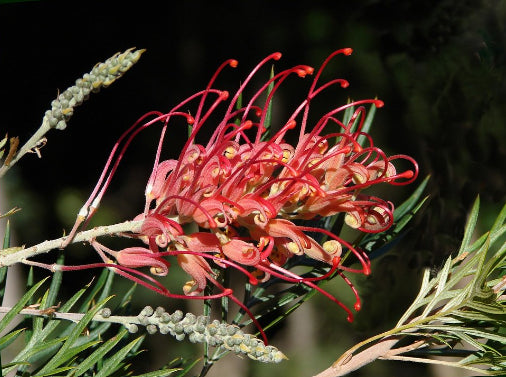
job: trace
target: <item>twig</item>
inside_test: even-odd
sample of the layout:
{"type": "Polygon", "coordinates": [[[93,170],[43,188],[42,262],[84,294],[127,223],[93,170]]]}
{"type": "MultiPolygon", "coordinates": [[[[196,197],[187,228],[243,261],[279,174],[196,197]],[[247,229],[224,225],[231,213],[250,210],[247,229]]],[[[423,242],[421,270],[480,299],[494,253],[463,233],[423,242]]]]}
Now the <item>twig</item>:
{"type": "Polygon", "coordinates": [[[428,344],[425,340],[419,340],[407,346],[391,349],[387,352],[386,352],[384,356],[380,357],[382,359],[389,359],[394,356],[409,352],[417,349],[422,347],[423,346],[428,344]]]}
{"type": "Polygon", "coordinates": [[[381,341],[355,355],[348,352],[344,354],[339,360],[330,367],[313,377],[337,377],[346,375],[366,365],[387,354],[391,349],[401,338],[395,337],[393,338],[388,338],[381,341]]]}
{"type": "Polygon", "coordinates": [[[479,373],[482,375],[489,375],[484,370],[474,367],[466,365],[456,362],[452,362],[446,361],[439,359],[432,359],[416,357],[403,356],[395,355],[390,355],[392,356],[383,357],[380,359],[387,360],[413,362],[439,365],[470,370],[474,372],[479,373]]]}
{"type": "MultiPolygon", "coordinates": [[[[9,266],[23,261],[34,256],[48,252],[52,250],[62,248],[62,247],[69,236],[65,236],[60,238],[46,241],[30,247],[19,250],[18,248],[7,249],[0,251],[0,267],[9,266]]],[[[101,226],[85,231],[80,232],[73,238],[72,243],[87,242],[98,237],[106,235],[113,235],[128,232],[139,232],[142,224],[142,220],[138,221],[129,221],[107,226],[101,226]]]]}

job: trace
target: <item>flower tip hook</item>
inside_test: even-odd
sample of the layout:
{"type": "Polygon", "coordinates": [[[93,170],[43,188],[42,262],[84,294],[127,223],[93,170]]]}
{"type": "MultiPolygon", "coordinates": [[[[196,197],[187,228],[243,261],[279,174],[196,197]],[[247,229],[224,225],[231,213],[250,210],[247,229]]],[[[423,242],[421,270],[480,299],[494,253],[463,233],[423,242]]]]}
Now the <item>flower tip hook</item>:
{"type": "Polygon", "coordinates": [[[342,49],[343,54],[347,55],[348,56],[352,54],[353,50],[352,48],[346,48],[342,49]]]}
{"type": "Polygon", "coordinates": [[[307,75],[312,75],[314,72],[314,68],[309,66],[304,66],[303,68],[297,69],[295,71],[298,76],[302,78],[303,78],[307,75]]]}
{"type": "Polygon", "coordinates": [[[188,125],[192,125],[196,122],[195,121],[194,117],[189,114],[186,117],[188,125]]]}
{"type": "Polygon", "coordinates": [[[220,99],[225,100],[227,100],[229,96],[229,92],[227,91],[221,91],[219,95],[220,99]]]}
{"type": "Polygon", "coordinates": [[[380,108],[384,106],[384,102],[380,100],[374,100],[374,103],[377,108],[380,108]]]}
{"type": "Polygon", "coordinates": [[[258,279],[253,276],[252,275],[249,279],[249,283],[254,286],[258,285],[259,282],[258,279]]]}
{"type": "Polygon", "coordinates": [[[272,58],[275,60],[277,60],[281,59],[282,55],[280,52],[276,52],[272,54],[272,58]]]}
{"type": "Polygon", "coordinates": [[[242,126],[244,130],[246,130],[252,128],[254,124],[253,123],[251,120],[246,120],[243,124],[242,126]]]}
{"type": "Polygon", "coordinates": [[[296,127],[297,123],[294,119],[290,119],[292,120],[288,121],[285,127],[287,128],[285,129],[294,129],[296,127]]]}
{"type": "Polygon", "coordinates": [[[414,177],[415,176],[415,172],[411,170],[408,170],[403,173],[399,175],[399,176],[403,178],[410,179],[414,177]]]}

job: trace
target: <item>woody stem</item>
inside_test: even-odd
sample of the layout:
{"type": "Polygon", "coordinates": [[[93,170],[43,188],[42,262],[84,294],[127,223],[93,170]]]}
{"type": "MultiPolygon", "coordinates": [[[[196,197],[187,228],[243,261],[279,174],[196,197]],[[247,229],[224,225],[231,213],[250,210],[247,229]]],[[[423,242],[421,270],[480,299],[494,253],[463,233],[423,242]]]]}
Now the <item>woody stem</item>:
{"type": "MultiPolygon", "coordinates": [[[[37,255],[47,253],[52,250],[63,248],[69,236],[65,236],[57,239],[45,241],[33,246],[19,250],[13,249],[8,249],[0,251],[0,267],[10,266],[37,255]]],[[[113,235],[121,233],[130,232],[134,233],[139,232],[143,221],[126,221],[124,222],[112,225],[95,227],[95,228],[77,233],[75,237],[72,239],[71,243],[88,242],[98,237],[106,235],[113,235]]]]}

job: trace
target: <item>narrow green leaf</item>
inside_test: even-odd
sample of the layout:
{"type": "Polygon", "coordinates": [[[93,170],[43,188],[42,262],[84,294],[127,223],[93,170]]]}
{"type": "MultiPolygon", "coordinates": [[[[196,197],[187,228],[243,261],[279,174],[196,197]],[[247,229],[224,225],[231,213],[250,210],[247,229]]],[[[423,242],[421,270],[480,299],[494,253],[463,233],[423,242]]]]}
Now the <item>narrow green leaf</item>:
{"type": "Polygon", "coordinates": [[[468,294],[468,290],[464,289],[460,289],[462,290],[455,291],[453,296],[440,310],[440,312],[444,312],[453,311],[463,306],[463,302],[467,299],[468,294]]]}
{"type": "Polygon", "coordinates": [[[84,330],[88,324],[92,319],[111,297],[109,297],[100,302],[93,308],[85,314],[83,318],[75,325],[68,337],[68,338],[59,350],[53,357],[52,359],[47,362],[37,375],[46,373],[51,370],[59,366],[67,360],[64,356],[67,356],[67,350],[71,348],[84,330]]]}
{"type": "Polygon", "coordinates": [[[476,251],[477,250],[482,247],[485,242],[489,237],[489,233],[488,232],[484,234],[483,234],[470,245],[468,247],[466,251],[467,253],[471,253],[476,251]]]}
{"type": "MultiPolygon", "coordinates": [[[[7,275],[8,268],[7,267],[3,267],[1,268],[0,269],[0,298],[4,299],[3,298],[5,294],[6,279],[7,275]]],[[[5,230],[2,249],[6,249],[10,247],[10,222],[11,221],[7,220],[5,230]]]]}
{"type": "Polygon", "coordinates": [[[92,368],[99,360],[103,359],[108,352],[119,343],[119,341],[125,337],[129,332],[123,328],[117,335],[109,339],[79,364],[79,366],[71,372],[68,376],[76,377],[80,376],[92,368]]]}
{"type": "MultiPolygon", "coordinates": [[[[343,114],[343,124],[346,126],[350,121],[352,117],[355,110],[355,106],[351,106],[346,108],[343,114]]],[[[347,102],[348,104],[352,102],[350,98],[347,102]]]]}
{"type": "Polygon", "coordinates": [[[506,203],[502,208],[493,225],[491,229],[490,230],[491,235],[492,235],[496,232],[501,228],[502,228],[506,221],[506,203]]]}
{"type": "Polygon", "coordinates": [[[103,300],[107,297],[111,296],[111,291],[113,287],[114,277],[115,279],[116,273],[113,271],[108,269],[106,270],[107,274],[107,278],[103,287],[100,292],[100,294],[97,299],[98,301],[102,301],[103,300]]]}
{"type": "Polygon", "coordinates": [[[472,279],[469,285],[474,288],[474,297],[480,292],[482,288],[485,284],[486,279],[490,271],[485,271],[483,268],[488,251],[490,247],[490,238],[487,238],[484,244],[476,253],[476,265],[472,279]]]}
{"type": "Polygon", "coordinates": [[[505,316],[498,315],[493,313],[489,314],[486,312],[481,312],[470,310],[467,307],[466,310],[456,310],[452,312],[452,315],[456,317],[461,318],[467,319],[473,321],[483,321],[492,322],[498,326],[506,327],[506,318],[501,318],[505,316]]]}
{"type": "Polygon", "coordinates": [[[5,314],[5,315],[0,321],[0,332],[4,330],[6,327],[14,318],[24,307],[26,303],[30,300],[43,283],[47,280],[47,277],[36,284],[26,293],[23,296],[11,310],[5,314]]]}
{"type": "Polygon", "coordinates": [[[385,232],[366,235],[360,242],[359,245],[368,255],[371,260],[379,257],[386,253],[389,250],[407,234],[406,227],[425,204],[429,197],[427,196],[421,199],[420,199],[428,181],[429,175],[417,188],[410,197],[394,210],[394,223],[390,229],[385,232]]]}
{"type": "MultiPolygon", "coordinates": [[[[269,85],[266,93],[268,98],[270,97],[270,100],[267,109],[264,122],[264,126],[267,130],[267,134],[270,135],[271,133],[270,131],[272,119],[272,115],[273,101],[271,95],[272,92],[274,88],[274,81],[272,81],[269,85]]],[[[271,80],[274,76],[274,66],[272,66],[270,74],[270,78],[271,80]]]]}
{"type": "Polygon", "coordinates": [[[60,359],[62,360],[61,364],[66,363],[68,366],[70,360],[75,359],[75,356],[79,354],[89,348],[91,348],[102,342],[99,340],[92,340],[94,341],[83,342],[83,344],[77,345],[79,346],[69,348],[66,352],[62,353],[60,359]]]}
{"type": "Polygon", "coordinates": [[[446,285],[450,269],[452,262],[451,258],[448,258],[442,270],[438,274],[436,279],[438,283],[437,284],[437,288],[430,303],[427,304],[421,316],[423,318],[427,316],[433,308],[435,308],[437,304],[442,300],[440,296],[447,286],[446,285]]]}
{"type": "Polygon", "coordinates": [[[482,343],[470,336],[464,331],[460,331],[457,336],[459,337],[461,341],[466,343],[477,350],[484,351],[486,350],[482,343]]]}
{"type": "MultiPolygon", "coordinates": [[[[240,110],[242,107],[243,93],[241,92],[237,98],[236,104],[235,107],[236,110],[240,110]]],[[[240,125],[241,121],[241,119],[238,115],[234,121],[234,124],[239,125],[240,125]]],[[[191,132],[189,132],[188,135],[189,138],[191,136],[191,132]]]]}
{"type": "MultiPolygon", "coordinates": [[[[68,338],[64,337],[59,337],[54,339],[48,340],[42,343],[39,343],[29,349],[23,356],[22,360],[29,360],[32,362],[41,358],[47,355],[55,352],[55,349],[59,348],[61,343],[62,343],[68,338]]],[[[13,361],[20,361],[19,353],[13,361]]]]}
{"type": "MultiPolygon", "coordinates": [[[[427,196],[422,199],[419,202],[410,212],[401,216],[398,221],[395,222],[393,226],[393,230],[394,236],[400,233],[405,227],[412,219],[416,213],[420,210],[428,199],[429,197],[427,196]]],[[[395,214],[394,217],[395,219],[395,214]]]]}
{"type": "Polygon", "coordinates": [[[10,332],[7,334],[0,337],[0,351],[9,346],[9,345],[26,329],[23,328],[10,332]]]}
{"type": "Polygon", "coordinates": [[[142,336],[135,339],[118,351],[117,351],[115,355],[105,361],[102,367],[99,372],[94,377],[104,377],[108,376],[118,369],[131,349],[144,339],[142,336]]]}
{"type": "Polygon", "coordinates": [[[424,192],[429,180],[430,180],[430,175],[428,175],[413,192],[408,199],[407,199],[401,204],[395,208],[394,213],[394,218],[396,221],[401,218],[409,212],[416,206],[424,192]]]}
{"type": "Polygon", "coordinates": [[[452,334],[462,339],[462,334],[469,336],[473,336],[477,338],[481,338],[493,340],[506,344],[506,336],[493,332],[475,328],[468,327],[452,326],[441,326],[434,324],[429,324],[425,325],[421,325],[416,327],[427,329],[431,331],[439,331],[441,336],[441,332],[452,334]]]}
{"type": "Polygon", "coordinates": [[[7,135],[2,139],[0,141],[0,149],[3,149],[1,148],[5,147],[6,144],[8,139],[8,135],[7,135]]]}
{"type": "Polygon", "coordinates": [[[470,213],[465,227],[465,231],[459,251],[459,255],[466,251],[471,240],[474,232],[478,217],[480,203],[479,196],[478,196],[475,201],[472,208],[470,213]]]}
{"type": "Polygon", "coordinates": [[[62,372],[64,372],[72,369],[72,367],[71,366],[67,366],[65,367],[57,368],[50,372],[45,374],[37,374],[38,377],[53,377],[62,372]]]}
{"type": "Polygon", "coordinates": [[[197,359],[185,367],[176,377],[182,377],[186,375],[191,369],[201,361],[201,358],[199,358],[197,359]]]}
{"type": "MultiPolygon", "coordinates": [[[[48,322],[41,332],[34,335],[30,340],[29,344],[24,349],[29,349],[31,345],[34,345],[45,341],[45,340],[56,328],[61,322],[57,320],[53,320],[48,322]]],[[[81,289],[72,296],[66,303],[61,306],[59,310],[62,312],[69,312],[73,306],[80,298],[86,290],[87,287],[81,289]]],[[[22,356],[24,350],[19,354],[22,356]]],[[[65,332],[60,335],[66,335],[65,332]]]]}
{"type": "Polygon", "coordinates": [[[504,225],[498,228],[499,229],[491,230],[490,233],[491,243],[493,243],[498,239],[503,236],[506,232],[506,225],[504,225]]]}
{"type": "Polygon", "coordinates": [[[168,376],[174,373],[182,370],[182,368],[174,368],[170,369],[163,369],[156,371],[151,372],[139,375],[131,376],[134,377],[163,377],[168,376]]]}
{"type": "Polygon", "coordinates": [[[472,309],[474,309],[480,312],[495,315],[504,315],[504,321],[506,321],[506,307],[503,306],[499,304],[494,300],[493,302],[489,303],[490,304],[474,301],[469,302],[467,306],[472,309]]]}
{"type": "MultiPolygon", "coordinates": [[[[63,271],[55,271],[52,275],[51,282],[48,293],[47,299],[43,306],[41,304],[41,309],[46,309],[52,306],[57,304],[57,299],[63,276],[63,271]]],[[[64,263],[64,252],[60,251],[55,264],[61,265],[65,264],[64,263]]]]}
{"type": "MultiPolygon", "coordinates": [[[[108,269],[103,269],[101,273],[92,286],[93,281],[86,286],[92,288],[85,297],[81,306],[79,307],[78,312],[86,312],[89,308],[91,304],[95,299],[96,296],[100,293],[107,291],[104,287],[111,279],[110,274],[114,275],[114,273],[108,269]]],[[[111,294],[107,293],[102,297],[96,300],[100,301],[111,294]]]]}
{"type": "Polygon", "coordinates": [[[121,308],[125,308],[131,301],[137,285],[136,283],[135,283],[130,286],[130,287],[125,293],[122,298],[120,304],[119,302],[119,307],[121,308]]]}
{"type": "MultiPolygon", "coordinates": [[[[42,330],[44,322],[44,318],[42,317],[33,316],[32,319],[33,326],[32,327],[33,334],[36,334],[42,330]]],[[[48,295],[48,291],[45,291],[45,292],[40,302],[40,304],[39,308],[44,308],[47,300],[48,295]]]]}
{"type": "Polygon", "coordinates": [[[5,230],[4,236],[2,249],[6,249],[10,247],[10,222],[11,221],[7,220],[5,230]]]}
{"type": "Polygon", "coordinates": [[[418,294],[411,305],[406,311],[397,324],[396,327],[399,327],[405,324],[408,319],[412,316],[415,311],[419,307],[419,302],[425,297],[431,288],[430,285],[430,269],[424,269],[424,274],[422,278],[422,282],[421,287],[418,294]]]}
{"type": "MultiPolygon", "coordinates": [[[[366,116],[366,118],[362,127],[362,132],[367,133],[368,133],[371,128],[375,115],[377,109],[375,105],[371,103],[371,105],[368,112],[366,116]]],[[[358,144],[362,146],[365,140],[365,136],[364,135],[360,135],[357,139],[358,144]]]]}
{"type": "Polygon", "coordinates": [[[2,365],[2,369],[1,371],[2,375],[7,375],[5,374],[9,372],[5,372],[7,371],[15,369],[14,368],[26,366],[26,367],[30,365],[28,362],[18,361],[20,362],[12,362],[5,364],[2,365]]]}

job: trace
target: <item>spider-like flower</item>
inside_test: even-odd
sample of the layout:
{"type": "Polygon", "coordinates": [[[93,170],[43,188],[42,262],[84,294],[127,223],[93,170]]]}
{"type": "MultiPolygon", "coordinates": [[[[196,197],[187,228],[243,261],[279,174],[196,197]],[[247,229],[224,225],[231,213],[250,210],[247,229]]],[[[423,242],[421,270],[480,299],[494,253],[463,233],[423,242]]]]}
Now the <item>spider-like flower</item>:
{"type": "MultiPolygon", "coordinates": [[[[253,283],[275,276],[289,282],[307,284],[325,294],[351,313],[344,305],[313,283],[337,272],[351,285],[342,271],[370,273],[368,256],[328,230],[306,225],[308,221],[343,213],[346,224],[363,232],[380,232],[389,228],[393,222],[393,203],[362,193],[365,188],[381,183],[401,185],[413,182],[418,174],[417,163],[406,155],[387,156],[362,129],[365,117],[365,105],[384,106],[382,101],[374,99],[353,102],[331,109],[311,125],[309,120],[312,101],[334,86],[348,87],[347,80],[336,79],[320,84],[322,71],[337,54],[351,55],[352,49],[342,49],[331,54],[316,72],[310,66],[300,65],[284,70],[269,79],[245,102],[246,88],[263,65],[282,56],[279,52],[269,55],[257,65],[233,94],[212,87],[218,75],[227,66],[236,67],[238,61],[228,60],[220,66],[205,89],[186,99],[167,113],[148,113],[121,137],[128,143],[141,130],[155,123],[163,124],[157,155],[145,192],[146,200],[144,211],[136,219],[144,222],[136,236],[146,242],[146,247],[134,247],[115,252],[95,243],[95,248],[105,257],[104,251],[114,256],[122,274],[131,277],[134,269],[148,265],[154,275],[166,275],[169,268],[166,256],[176,256],[177,262],[192,278],[183,288],[185,296],[207,298],[201,294],[209,282],[220,288],[223,295],[233,296],[231,290],[221,286],[216,279],[216,269],[232,266],[246,273],[253,283]],[[306,96],[283,124],[267,124],[273,97],[285,80],[294,75],[303,77],[315,74],[306,96]],[[184,117],[191,126],[191,132],[177,160],[159,161],[166,129],[175,117],[184,117]],[[284,268],[286,261],[297,256],[304,256],[331,266],[329,273],[319,278],[304,278],[284,268]],[[354,269],[341,265],[343,249],[350,250],[361,264],[361,268],[354,269]],[[197,143],[196,137],[205,126],[214,131],[206,145],[197,143]],[[399,172],[394,165],[394,160],[408,160],[413,168],[399,172]],[[349,108],[354,109],[348,122],[344,123],[336,117],[349,108]],[[195,115],[191,116],[186,112],[190,103],[196,103],[195,115]],[[182,231],[193,223],[194,232],[182,231]],[[358,142],[359,138],[367,141],[362,145],[358,142]],[[319,233],[324,237],[315,237],[319,233]]],[[[175,296],[152,281],[149,286],[169,296],[175,296]]],[[[112,172],[97,199],[102,195],[111,177],[112,172]]],[[[358,295],[355,308],[360,309],[358,295]]]]}

